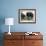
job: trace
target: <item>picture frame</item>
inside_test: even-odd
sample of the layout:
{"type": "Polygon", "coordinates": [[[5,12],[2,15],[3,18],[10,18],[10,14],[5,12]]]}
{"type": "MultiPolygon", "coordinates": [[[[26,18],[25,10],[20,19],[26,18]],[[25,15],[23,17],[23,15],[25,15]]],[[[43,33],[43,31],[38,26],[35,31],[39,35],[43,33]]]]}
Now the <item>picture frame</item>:
{"type": "Polygon", "coordinates": [[[19,12],[18,16],[19,20],[17,21],[20,23],[36,23],[36,9],[19,9],[19,10],[18,14],[19,12]]]}

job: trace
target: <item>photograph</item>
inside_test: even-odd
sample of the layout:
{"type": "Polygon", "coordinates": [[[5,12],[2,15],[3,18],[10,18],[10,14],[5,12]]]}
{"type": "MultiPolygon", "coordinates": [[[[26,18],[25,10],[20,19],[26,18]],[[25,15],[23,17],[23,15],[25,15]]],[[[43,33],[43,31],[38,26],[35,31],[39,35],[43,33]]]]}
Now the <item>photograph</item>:
{"type": "Polygon", "coordinates": [[[19,9],[19,23],[36,23],[36,9],[19,9]]]}

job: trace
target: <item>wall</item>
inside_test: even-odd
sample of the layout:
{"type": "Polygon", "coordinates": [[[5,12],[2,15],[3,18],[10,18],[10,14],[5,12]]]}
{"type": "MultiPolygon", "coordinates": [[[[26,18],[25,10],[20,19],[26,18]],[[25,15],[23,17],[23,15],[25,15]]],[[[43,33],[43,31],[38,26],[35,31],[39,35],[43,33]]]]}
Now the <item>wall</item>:
{"type": "MultiPolygon", "coordinates": [[[[34,0],[1,0],[1,9],[0,10],[1,10],[1,13],[0,16],[7,18],[6,17],[13,17],[15,19],[15,25],[14,26],[12,26],[11,31],[41,31],[41,32],[45,32],[46,31],[46,28],[45,29],[46,25],[45,24],[46,24],[45,18],[46,19],[46,7],[45,4],[46,4],[46,1],[44,0],[44,1],[43,0],[35,0],[35,1],[34,0]],[[29,8],[32,9],[33,8],[36,9],[36,24],[20,24],[18,23],[18,9],[21,9],[21,8],[29,8]],[[14,29],[13,29],[14,28],[14,29]]],[[[1,30],[2,30],[2,32],[9,31],[7,30],[8,27],[6,25],[2,25],[2,29],[1,30]],[[6,28],[7,27],[7,28],[6,28]]]]}
{"type": "MultiPolygon", "coordinates": [[[[35,32],[35,31],[42,32],[44,35],[46,35],[45,31],[46,32],[46,21],[45,20],[46,20],[46,0],[0,0],[0,18],[4,20],[4,18],[7,18],[7,17],[13,17],[15,19],[15,23],[14,26],[11,26],[11,30],[13,32],[15,31],[16,32],[20,31],[20,32],[30,31],[31,32],[32,31],[32,32],[35,32]],[[36,9],[36,24],[20,24],[18,23],[18,9],[21,9],[21,8],[29,8],[32,9],[33,8],[36,9]]],[[[0,24],[0,32],[8,32],[8,26],[6,26],[4,23],[2,24],[2,23],[0,24]]],[[[46,44],[46,42],[44,40],[45,44],[44,45],[46,44]]],[[[46,39],[45,40],[46,40],[46,39]]]]}

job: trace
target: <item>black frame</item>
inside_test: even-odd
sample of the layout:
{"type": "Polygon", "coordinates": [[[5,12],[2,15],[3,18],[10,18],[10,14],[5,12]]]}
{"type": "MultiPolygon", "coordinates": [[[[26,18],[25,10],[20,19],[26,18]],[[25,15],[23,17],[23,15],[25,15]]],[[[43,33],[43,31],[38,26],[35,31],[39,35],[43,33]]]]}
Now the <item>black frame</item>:
{"type": "Polygon", "coordinates": [[[18,21],[19,23],[36,23],[36,9],[19,9],[19,11],[18,11],[18,21]],[[31,14],[32,15],[33,14],[33,19],[31,20],[31,17],[30,20],[26,19],[26,20],[23,20],[21,19],[22,17],[21,17],[23,13],[26,14],[25,16],[27,16],[28,13],[28,17],[31,14]],[[32,14],[31,13],[32,13],[32,14]]]}

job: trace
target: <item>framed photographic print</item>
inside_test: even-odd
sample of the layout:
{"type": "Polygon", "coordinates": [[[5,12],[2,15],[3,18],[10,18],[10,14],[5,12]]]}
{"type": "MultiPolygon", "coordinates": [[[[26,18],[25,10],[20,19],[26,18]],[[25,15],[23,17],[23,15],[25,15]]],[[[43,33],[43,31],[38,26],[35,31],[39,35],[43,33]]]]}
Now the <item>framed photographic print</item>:
{"type": "Polygon", "coordinates": [[[19,23],[36,23],[36,9],[19,9],[19,23]]]}

